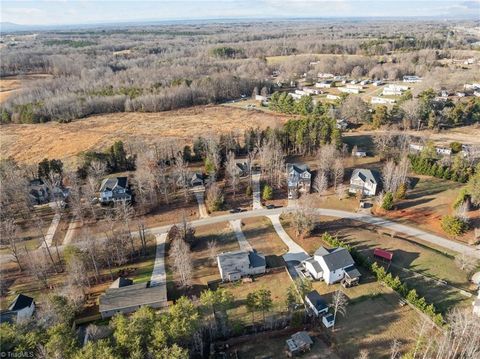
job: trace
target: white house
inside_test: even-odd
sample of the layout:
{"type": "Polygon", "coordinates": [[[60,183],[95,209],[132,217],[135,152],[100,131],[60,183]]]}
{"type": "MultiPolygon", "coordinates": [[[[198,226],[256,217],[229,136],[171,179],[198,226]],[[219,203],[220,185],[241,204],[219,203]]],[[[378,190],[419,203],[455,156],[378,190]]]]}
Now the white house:
{"type": "Polygon", "coordinates": [[[414,75],[406,75],[408,76],[403,76],[403,82],[410,83],[417,83],[422,81],[422,78],[419,77],[414,75]]]}
{"type": "Polygon", "coordinates": [[[255,95],[255,100],[257,101],[264,102],[268,100],[266,96],[259,95],[255,95]]]}
{"type": "Polygon", "coordinates": [[[9,306],[7,310],[0,312],[0,322],[19,323],[24,322],[28,320],[32,317],[35,310],[35,304],[34,299],[28,296],[19,293],[13,301],[9,306]]]}
{"type": "Polygon", "coordinates": [[[411,152],[421,152],[424,148],[424,146],[419,144],[410,144],[409,147],[411,152]]]}
{"type": "Polygon", "coordinates": [[[331,94],[327,94],[326,99],[331,100],[336,100],[340,98],[340,96],[335,95],[331,94]]]}
{"type": "Polygon", "coordinates": [[[442,155],[451,155],[452,151],[451,148],[443,147],[436,147],[435,149],[437,154],[442,155]]]}
{"type": "Polygon", "coordinates": [[[343,93],[355,94],[359,94],[360,92],[360,90],[356,88],[345,87],[341,87],[340,86],[339,91],[343,93]]]}
{"type": "Polygon", "coordinates": [[[350,185],[349,190],[350,193],[356,193],[360,192],[367,196],[375,196],[379,190],[380,184],[380,175],[375,171],[367,169],[355,169],[352,174],[350,181],[350,185]]]}
{"type": "Polygon", "coordinates": [[[388,87],[384,87],[383,90],[382,95],[385,96],[400,96],[405,91],[396,88],[388,87]]]}
{"type": "Polygon", "coordinates": [[[318,73],[317,77],[320,78],[324,79],[329,78],[333,78],[334,76],[333,74],[329,73],[318,73]]]}
{"type": "Polygon", "coordinates": [[[339,247],[331,249],[327,249],[323,247],[319,247],[312,257],[302,261],[303,267],[310,273],[313,278],[318,280],[323,279],[328,284],[332,284],[341,281],[345,276],[348,271],[350,278],[356,278],[360,277],[360,273],[355,269],[354,265],[355,263],[349,252],[344,248],[339,247]]]}
{"type": "Polygon", "coordinates": [[[327,313],[328,311],[328,305],[324,298],[315,290],[306,295],[305,298],[305,303],[313,312],[317,317],[327,313]]]}
{"type": "Polygon", "coordinates": [[[394,99],[392,99],[380,97],[372,97],[371,99],[371,103],[374,104],[393,104],[397,101],[394,99]]]}
{"type": "Polygon", "coordinates": [[[306,87],[305,88],[304,86],[303,91],[306,93],[310,95],[318,95],[322,93],[322,91],[320,90],[315,89],[306,87]]]}
{"type": "Polygon", "coordinates": [[[365,80],[360,81],[360,85],[364,86],[370,83],[370,80],[367,79],[365,80]]]}
{"type": "Polygon", "coordinates": [[[101,184],[99,192],[100,196],[99,195],[100,202],[104,203],[122,201],[131,201],[131,196],[130,192],[128,188],[128,181],[127,177],[110,177],[103,180],[101,184]]]}
{"type": "Polygon", "coordinates": [[[361,149],[357,149],[357,150],[352,152],[352,154],[354,157],[358,157],[362,158],[367,157],[367,153],[366,150],[361,149]]]}
{"type": "Polygon", "coordinates": [[[329,80],[324,81],[315,83],[315,87],[318,88],[331,88],[333,85],[333,81],[329,80]]]}
{"type": "Polygon", "coordinates": [[[238,251],[222,253],[217,256],[217,261],[220,274],[223,282],[238,280],[246,276],[264,274],[266,269],[266,262],[264,256],[254,251],[246,251],[240,250],[238,251]]]}
{"type": "Polygon", "coordinates": [[[299,89],[295,90],[295,93],[302,96],[310,96],[310,93],[307,93],[307,92],[303,90],[297,90],[299,89]]]}
{"type": "Polygon", "coordinates": [[[296,93],[288,93],[288,95],[292,97],[294,100],[298,100],[302,98],[304,96],[296,93]]]}
{"type": "Polygon", "coordinates": [[[379,80],[373,82],[373,86],[377,87],[383,85],[384,83],[383,81],[379,80]]]}

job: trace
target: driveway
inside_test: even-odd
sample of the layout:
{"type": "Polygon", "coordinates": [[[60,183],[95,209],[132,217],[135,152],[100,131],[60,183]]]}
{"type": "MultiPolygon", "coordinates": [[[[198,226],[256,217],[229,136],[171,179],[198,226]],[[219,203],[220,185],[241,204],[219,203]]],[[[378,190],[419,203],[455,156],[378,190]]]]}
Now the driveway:
{"type": "Polygon", "coordinates": [[[258,210],[263,208],[261,204],[261,195],[260,190],[261,192],[260,186],[261,174],[257,172],[253,173],[252,174],[252,182],[253,202],[253,210],[258,210]]]}
{"type": "MultiPolygon", "coordinates": [[[[473,247],[438,236],[413,227],[401,224],[385,219],[366,214],[359,214],[345,211],[329,209],[316,208],[311,210],[314,214],[326,216],[350,219],[365,223],[375,225],[390,230],[420,239],[421,240],[443,247],[450,250],[480,259],[480,250],[473,247]]],[[[197,226],[215,224],[222,222],[239,219],[273,215],[279,215],[282,213],[287,213],[296,209],[288,206],[283,208],[267,209],[260,209],[232,214],[229,214],[196,220],[191,222],[192,226],[197,226]]],[[[168,231],[171,225],[156,227],[150,229],[152,233],[163,233],[168,231]]]]}
{"type": "Polygon", "coordinates": [[[241,228],[242,224],[241,218],[237,220],[235,220],[229,221],[230,224],[235,233],[238,242],[241,250],[248,251],[252,251],[253,249],[249,242],[247,240],[241,228]]]}
{"type": "Polygon", "coordinates": [[[164,260],[165,256],[165,244],[167,237],[167,233],[163,233],[155,236],[156,240],[156,255],[154,265],[150,282],[151,286],[155,286],[166,285],[166,273],[164,260]]]}
{"type": "Polygon", "coordinates": [[[209,217],[209,215],[206,207],[204,198],[205,196],[205,189],[202,185],[200,188],[194,188],[193,191],[198,204],[200,218],[205,218],[209,217]]]}
{"type": "Polygon", "coordinates": [[[42,242],[41,247],[45,247],[46,246],[51,247],[52,245],[53,238],[56,232],[59,223],[61,218],[61,214],[60,213],[56,213],[53,217],[51,223],[47,232],[45,236],[45,242],[42,242]]]}
{"type": "Polygon", "coordinates": [[[309,257],[308,253],[300,246],[294,241],[291,238],[288,234],[284,229],[280,221],[280,214],[276,214],[274,215],[270,215],[266,216],[270,219],[274,228],[278,235],[285,244],[289,249],[287,253],[283,255],[285,262],[300,262],[304,260],[309,257]]]}

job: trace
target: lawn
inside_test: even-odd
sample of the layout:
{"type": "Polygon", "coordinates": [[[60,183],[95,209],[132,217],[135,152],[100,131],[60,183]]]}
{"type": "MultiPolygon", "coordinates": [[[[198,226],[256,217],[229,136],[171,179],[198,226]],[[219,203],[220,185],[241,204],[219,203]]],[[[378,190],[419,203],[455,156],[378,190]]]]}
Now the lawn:
{"type": "Polygon", "coordinates": [[[255,278],[253,282],[247,283],[238,282],[221,284],[221,287],[226,289],[233,294],[235,299],[234,306],[229,312],[229,318],[241,321],[247,325],[253,321],[260,322],[262,319],[262,312],[256,312],[252,318],[252,314],[248,312],[245,303],[246,298],[248,294],[257,290],[262,289],[270,290],[273,303],[272,310],[265,315],[268,316],[284,313],[286,312],[285,298],[286,298],[287,289],[292,283],[292,282],[286,270],[275,273],[271,273],[255,278]]]}
{"type": "Polygon", "coordinates": [[[390,233],[385,233],[365,224],[349,220],[324,217],[318,218],[319,228],[311,237],[303,239],[296,238],[289,221],[289,216],[283,215],[282,220],[285,230],[311,255],[320,245],[329,246],[321,240],[321,236],[325,231],[336,235],[341,239],[351,244],[366,256],[373,259],[373,249],[378,247],[392,251],[394,256],[390,270],[406,281],[410,287],[415,288],[421,296],[425,296],[426,300],[435,304],[440,311],[444,312],[454,306],[467,306],[471,305],[471,299],[461,294],[460,289],[473,290],[467,274],[456,266],[454,259],[454,253],[448,252],[441,248],[437,248],[432,245],[404,238],[396,234],[393,239],[390,233]],[[443,285],[431,279],[440,279],[459,289],[443,285]],[[400,268],[405,268],[418,274],[403,270],[400,268]]]}
{"type": "MultiPolygon", "coordinates": [[[[168,296],[169,300],[174,300],[183,295],[199,295],[201,291],[207,288],[208,282],[220,279],[220,276],[217,265],[209,258],[208,243],[213,240],[216,244],[217,253],[233,251],[240,249],[234,233],[231,228],[228,222],[213,225],[196,227],[196,242],[192,245],[191,249],[193,268],[194,273],[192,287],[187,290],[181,289],[175,284],[175,276],[172,269],[174,259],[168,253],[166,261],[168,296]]],[[[167,254],[169,249],[169,246],[167,246],[167,254]]]]}
{"type": "Polygon", "coordinates": [[[284,262],[281,256],[286,253],[288,249],[275,232],[270,220],[265,217],[257,217],[255,218],[247,218],[242,220],[242,229],[246,238],[253,248],[266,256],[267,264],[270,267],[283,266],[284,262]]]}

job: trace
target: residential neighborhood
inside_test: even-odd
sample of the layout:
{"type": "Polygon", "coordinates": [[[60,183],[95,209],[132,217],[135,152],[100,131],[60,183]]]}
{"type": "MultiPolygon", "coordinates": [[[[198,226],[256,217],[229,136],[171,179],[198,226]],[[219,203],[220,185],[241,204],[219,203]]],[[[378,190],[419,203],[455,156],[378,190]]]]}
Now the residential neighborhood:
{"type": "Polygon", "coordinates": [[[480,359],[480,153],[480,36],[475,3],[426,1],[421,4],[349,1],[325,4],[313,2],[146,2],[91,1],[26,4],[4,2],[0,27],[0,129],[0,356],[71,359],[104,358],[294,358],[347,359],[480,359]]]}

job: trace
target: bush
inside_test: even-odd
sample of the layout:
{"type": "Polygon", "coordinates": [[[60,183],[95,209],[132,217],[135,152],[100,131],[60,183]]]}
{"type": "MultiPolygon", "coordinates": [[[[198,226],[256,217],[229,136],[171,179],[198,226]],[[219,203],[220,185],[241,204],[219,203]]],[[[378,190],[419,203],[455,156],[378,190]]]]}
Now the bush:
{"type": "Polygon", "coordinates": [[[271,186],[267,185],[265,185],[263,189],[262,196],[263,200],[271,200],[273,197],[273,190],[271,186]]]}
{"type": "Polygon", "coordinates": [[[250,197],[251,195],[252,197],[253,192],[252,188],[249,184],[249,186],[247,186],[246,191],[246,195],[250,197]]]}
{"type": "Polygon", "coordinates": [[[469,226],[468,225],[464,220],[458,217],[449,215],[447,215],[442,218],[441,225],[442,229],[448,234],[452,236],[456,237],[461,235],[467,231],[469,226]]]}
{"type": "Polygon", "coordinates": [[[396,191],[395,196],[396,199],[404,199],[406,196],[407,189],[407,185],[404,183],[402,184],[400,184],[400,185],[396,191]]]}
{"type": "Polygon", "coordinates": [[[450,147],[453,153],[457,153],[461,151],[462,149],[462,144],[458,142],[452,142],[451,144],[450,142],[450,147]]]}
{"type": "Polygon", "coordinates": [[[386,210],[390,210],[393,208],[394,200],[393,195],[391,192],[387,192],[384,197],[381,205],[382,209],[386,210]]]}

